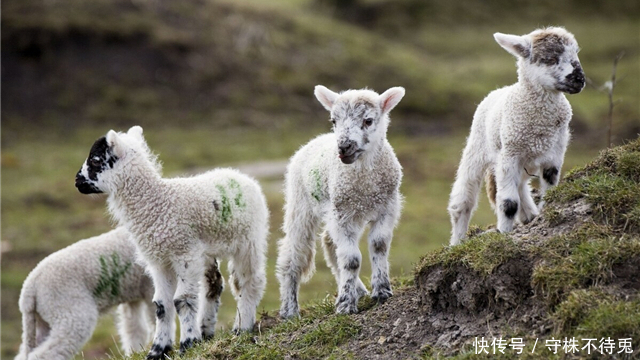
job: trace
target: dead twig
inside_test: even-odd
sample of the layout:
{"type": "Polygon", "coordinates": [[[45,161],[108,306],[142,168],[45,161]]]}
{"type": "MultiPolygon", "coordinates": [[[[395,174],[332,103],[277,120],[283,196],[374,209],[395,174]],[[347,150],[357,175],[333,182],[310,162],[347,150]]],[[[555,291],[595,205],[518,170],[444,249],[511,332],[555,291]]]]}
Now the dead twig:
{"type": "Polygon", "coordinates": [[[616,74],[617,66],[619,61],[624,55],[624,51],[618,54],[614,60],[612,71],[611,80],[604,84],[606,89],[607,89],[609,102],[608,122],[607,137],[608,144],[607,147],[610,148],[612,143],[611,139],[612,135],[613,111],[614,106],[613,95],[616,84],[616,74]]]}
{"type": "Polygon", "coordinates": [[[608,98],[609,102],[609,106],[607,120],[607,148],[610,148],[612,144],[613,113],[613,110],[616,102],[613,100],[614,90],[616,86],[618,81],[616,77],[617,67],[620,60],[625,54],[624,50],[615,57],[613,65],[612,72],[610,80],[605,82],[602,86],[596,86],[593,81],[589,78],[586,79],[586,83],[593,88],[599,91],[606,91],[608,98]]]}

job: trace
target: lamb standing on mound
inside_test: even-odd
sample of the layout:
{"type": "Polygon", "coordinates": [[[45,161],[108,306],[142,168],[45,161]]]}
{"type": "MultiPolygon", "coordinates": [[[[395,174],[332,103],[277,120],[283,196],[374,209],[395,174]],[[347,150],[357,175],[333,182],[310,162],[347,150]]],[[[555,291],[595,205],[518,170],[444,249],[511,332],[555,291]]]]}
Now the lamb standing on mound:
{"type": "Polygon", "coordinates": [[[80,241],[48,256],[37,265],[24,282],[19,302],[23,325],[22,343],[16,360],[64,360],[71,359],[91,337],[99,316],[120,303],[118,329],[125,354],[140,350],[149,343],[153,328],[152,281],[145,273],[144,268],[136,263],[135,248],[127,230],[121,227],[104,234],[80,241]]]}
{"type": "Polygon", "coordinates": [[[402,198],[399,191],[402,175],[401,167],[386,137],[390,112],[404,96],[404,89],[400,87],[391,88],[381,95],[369,90],[351,90],[338,94],[322,86],[316,86],[315,96],[331,114],[334,132],[319,136],[300,149],[292,158],[286,172],[284,231],[286,235],[279,243],[279,253],[277,263],[277,276],[280,282],[281,304],[280,314],[284,319],[300,314],[297,301],[300,281],[306,281],[314,272],[315,240],[320,224],[324,221],[323,245],[326,259],[338,284],[337,313],[357,313],[357,300],[368,291],[359,277],[361,256],[357,243],[367,223],[372,223],[369,235],[369,250],[372,267],[372,297],[382,303],[392,294],[388,271],[388,254],[394,228],[400,216],[402,198]]]}
{"type": "Polygon", "coordinates": [[[541,176],[540,191],[542,197],[548,188],[557,184],[570,134],[569,125],[572,115],[572,109],[563,92],[574,94],[581,92],[585,84],[585,77],[578,58],[579,47],[573,35],[561,27],[549,27],[521,36],[496,33],[494,38],[502,47],[517,58],[518,72],[518,83],[491,92],[480,104],[475,113],[470,133],[457,173],[451,194],[448,208],[452,224],[451,245],[456,245],[465,237],[471,216],[477,206],[477,198],[484,174],[488,196],[498,218],[497,229],[502,232],[511,232],[516,215],[520,222],[527,223],[538,215],[543,203],[536,206],[531,196],[529,182],[531,176],[541,176]]]}
{"type": "Polygon", "coordinates": [[[176,311],[180,321],[180,348],[182,352],[201,339],[213,336],[223,281],[215,258],[228,257],[231,275],[229,283],[238,305],[234,330],[252,330],[255,321],[256,308],[262,296],[266,282],[265,271],[265,254],[268,231],[268,211],[265,199],[258,182],[232,169],[218,169],[190,178],[162,179],[160,172],[160,166],[142,136],[142,128],[134,126],[126,133],[110,132],[95,142],[88,157],[76,177],[76,186],[82,194],[107,193],[109,210],[116,220],[132,233],[138,251],[146,263],[155,287],[154,302],[156,306],[156,333],[148,358],[161,359],[172,350],[176,311]]]}

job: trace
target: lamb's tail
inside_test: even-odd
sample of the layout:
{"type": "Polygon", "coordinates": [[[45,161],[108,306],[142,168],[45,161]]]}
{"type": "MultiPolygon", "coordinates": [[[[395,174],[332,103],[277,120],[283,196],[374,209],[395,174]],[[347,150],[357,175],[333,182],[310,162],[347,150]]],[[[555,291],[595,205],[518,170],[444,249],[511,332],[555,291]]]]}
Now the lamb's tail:
{"type": "Polygon", "coordinates": [[[23,327],[22,338],[22,343],[20,346],[19,353],[16,355],[15,360],[25,360],[28,358],[28,354],[37,346],[36,339],[37,318],[36,317],[36,298],[35,289],[30,288],[26,283],[24,284],[19,303],[19,307],[22,314],[22,323],[23,327]]]}
{"type": "Polygon", "coordinates": [[[495,209],[496,201],[497,187],[495,174],[492,168],[486,169],[485,178],[485,187],[488,198],[492,208],[495,209]]]}

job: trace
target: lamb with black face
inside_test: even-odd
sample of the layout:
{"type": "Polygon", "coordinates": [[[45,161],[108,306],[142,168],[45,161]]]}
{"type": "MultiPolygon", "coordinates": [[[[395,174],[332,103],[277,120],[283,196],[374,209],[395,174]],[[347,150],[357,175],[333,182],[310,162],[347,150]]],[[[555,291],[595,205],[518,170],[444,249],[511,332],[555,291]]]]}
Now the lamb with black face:
{"type": "Polygon", "coordinates": [[[98,186],[100,174],[106,170],[112,168],[118,159],[112,152],[105,137],[101,137],[93,144],[88,157],[76,175],[75,182],[76,187],[82,194],[98,194],[104,192],[98,186]]]}

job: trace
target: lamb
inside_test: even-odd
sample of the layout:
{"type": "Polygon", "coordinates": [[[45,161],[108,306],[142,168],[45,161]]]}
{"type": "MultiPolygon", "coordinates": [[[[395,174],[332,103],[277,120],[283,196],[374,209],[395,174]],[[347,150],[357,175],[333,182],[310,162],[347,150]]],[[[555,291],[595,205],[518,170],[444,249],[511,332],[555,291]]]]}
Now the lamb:
{"type": "Polygon", "coordinates": [[[268,231],[268,211],[265,199],[258,182],[232,169],[216,169],[194,177],[167,179],[161,177],[161,166],[146,144],[141,127],[135,125],[126,133],[118,133],[112,130],[95,142],[86,161],[76,176],[76,187],[83,194],[106,193],[109,211],[118,222],[132,233],[137,250],[146,263],[155,287],[153,299],[156,306],[156,331],[152,347],[146,358],[161,359],[172,350],[176,311],[180,321],[180,351],[184,352],[196,342],[213,336],[223,281],[216,258],[229,257],[230,283],[238,308],[233,330],[251,330],[255,322],[256,308],[262,297],[266,282],[265,269],[265,254],[268,231]]]}
{"type": "Polygon", "coordinates": [[[371,224],[368,240],[372,269],[372,298],[382,303],[392,295],[388,271],[388,253],[393,233],[401,212],[402,197],[399,191],[402,175],[402,169],[385,135],[390,121],[388,114],[399,102],[405,94],[403,87],[394,87],[380,95],[370,90],[349,90],[338,94],[318,84],[315,89],[315,96],[331,114],[334,132],[319,136],[301,148],[291,159],[286,172],[284,229],[285,237],[280,240],[277,268],[281,299],[280,317],[285,318],[299,316],[298,297],[300,281],[307,281],[314,272],[315,243],[316,235],[322,222],[324,226],[322,241],[326,260],[338,284],[336,311],[343,314],[356,313],[358,299],[369,292],[359,277],[361,258],[358,241],[367,224],[371,224]]]}
{"type": "Polygon", "coordinates": [[[516,215],[519,222],[527,223],[537,216],[543,205],[542,200],[537,207],[531,196],[529,182],[531,176],[542,177],[539,190],[542,197],[548,188],[557,184],[565,153],[570,138],[569,125],[572,115],[572,109],[564,93],[577,94],[585,87],[585,76],[578,57],[578,45],[573,35],[561,27],[550,27],[536,30],[527,35],[520,36],[495,33],[494,37],[498,44],[517,58],[518,83],[492,91],[477,108],[451,193],[448,208],[452,224],[451,245],[456,245],[465,237],[470,218],[477,206],[477,198],[484,174],[486,176],[487,194],[498,219],[497,230],[501,232],[510,232],[513,228],[516,215]]]}
{"type": "Polygon", "coordinates": [[[16,360],[33,360],[40,359],[63,360],[71,359],[89,339],[94,330],[99,316],[120,303],[118,329],[125,355],[141,349],[149,342],[152,331],[152,304],[153,286],[143,267],[136,262],[135,249],[127,229],[120,227],[107,233],[80,241],[50,255],[40,262],[28,276],[23,285],[19,301],[23,325],[22,342],[16,360]]]}

